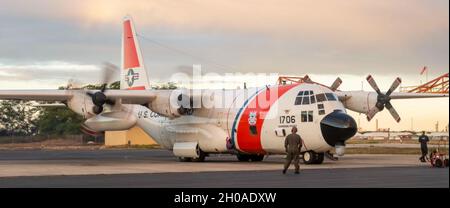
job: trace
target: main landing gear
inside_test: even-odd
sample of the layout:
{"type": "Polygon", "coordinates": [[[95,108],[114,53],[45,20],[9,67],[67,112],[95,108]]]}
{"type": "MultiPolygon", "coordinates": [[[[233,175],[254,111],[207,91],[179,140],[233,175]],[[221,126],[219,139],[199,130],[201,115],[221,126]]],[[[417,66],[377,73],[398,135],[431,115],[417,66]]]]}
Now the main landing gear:
{"type": "Polygon", "coordinates": [[[194,158],[192,157],[180,157],[178,158],[180,162],[204,162],[207,155],[208,154],[202,151],[202,150],[198,148],[197,151],[197,155],[199,156],[194,158]]]}
{"type": "Polygon", "coordinates": [[[264,155],[252,154],[237,154],[237,157],[239,161],[244,162],[252,161],[253,162],[259,162],[263,160],[264,159],[264,155]]]}
{"type": "Polygon", "coordinates": [[[313,151],[308,151],[303,153],[303,160],[305,164],[322,164],[324,159],[324,153],[317,153],[313,151]]]}

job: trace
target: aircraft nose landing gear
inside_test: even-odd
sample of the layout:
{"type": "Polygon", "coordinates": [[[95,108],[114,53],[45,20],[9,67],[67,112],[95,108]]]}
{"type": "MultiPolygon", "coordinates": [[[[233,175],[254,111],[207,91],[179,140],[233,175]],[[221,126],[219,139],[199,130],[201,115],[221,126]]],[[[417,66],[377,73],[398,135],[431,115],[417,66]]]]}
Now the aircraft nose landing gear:
{"type": "Polygon", "coordinates": [[[307,151],[303,153],[303,160],[305,164],[319,164],[323,163],[324,157],[324,153],[317,153],[313,151],[307,151]]]}

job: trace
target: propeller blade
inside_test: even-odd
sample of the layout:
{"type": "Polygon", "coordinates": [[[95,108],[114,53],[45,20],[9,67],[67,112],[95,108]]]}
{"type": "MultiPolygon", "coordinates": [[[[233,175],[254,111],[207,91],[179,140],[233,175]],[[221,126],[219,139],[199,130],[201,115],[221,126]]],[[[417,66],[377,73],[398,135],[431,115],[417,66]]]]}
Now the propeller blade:
{"type": "Polygon", "coordinates": [[[114,78],[116,78],[119,71],[119,68],[115,65],[108,62],[104,62],[106,63],[103,63],[103,66],[101,70],[101,84],[105,84],[107,85],[113,82],[114,82],[114,78]]]}
{"type": "Polygon", "coordinates": [[[401,80],[398,76],[394,81],[389,89],[386,94],[388,96],[393,92],[394,92],[397,87],[401,84],[401,80]]]}
{"type": "Polygon", "coordinates": [[[309,83],[313,82],[312,81],[309,76],[310,75],[305,75],[303,78],[304,82],[309,83]]]}
{"type": "Polygon", "coordinates": [[[385,105],[385,106],[389,111],[392,116],[396,121],[396,122],[400,122],[401,119],[399,115],[393,107],[390,102],[387,102],[385,105]]]}
{"type": "Polygon", "coordinates": [[[367,114],[367,118],[369,122],[375,115],[376,114],[379,112],[379,109],[375,106],[371,108],[367,114]]]}
{"type": "Polygon", "coordinates": [[[333,83],[330,88],[332,91],[336,91],[341,84],[342,84],[342,80],[338,77],[333,83]]]}
{"type": "Polygon", "coordinates": [[[86,94],[92,98],[94,95],[94,93],[90,91],[86,91],[86,94]]]}
{"type": "Polygon", "coordinates": [[[381,95],[381,92],[375,81],[371,75],[368,75],[366,79],[371,86],[377,93],[377,94],[381,95]]]}

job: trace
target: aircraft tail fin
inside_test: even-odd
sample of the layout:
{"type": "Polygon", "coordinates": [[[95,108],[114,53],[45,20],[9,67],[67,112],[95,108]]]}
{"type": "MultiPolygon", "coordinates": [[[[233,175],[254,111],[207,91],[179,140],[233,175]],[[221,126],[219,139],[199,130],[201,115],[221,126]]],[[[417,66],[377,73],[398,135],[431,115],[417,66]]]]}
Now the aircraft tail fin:
{"type": "Polygon", "coordinates": [[[146,70],[143,61],[143,59],[133,22],[132,17],[128,16],[124,18],[123,24],[122,45],[121,57],[122,55],[121,76],[120,82],[121,89],[135,90],[139,90],[150,89],[149,83],[146,70]]]}

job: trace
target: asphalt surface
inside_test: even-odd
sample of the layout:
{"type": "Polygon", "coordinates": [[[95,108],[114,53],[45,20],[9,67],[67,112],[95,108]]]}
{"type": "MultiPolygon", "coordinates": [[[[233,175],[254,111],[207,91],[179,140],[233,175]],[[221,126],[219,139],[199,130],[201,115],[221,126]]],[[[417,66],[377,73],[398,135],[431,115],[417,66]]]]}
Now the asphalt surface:
{"type": "Polygon", "coordinates": [[[258,187],[273,188],[277,187],[296,188],[302,188],[313,187],[317,188],[346,187],[367,187],[386,188],[409,187],[413,188],[420,187],[436,187],[449,188],[449,174],[448,169],[444,168],[440,169],[433,169],[425,167],[399,167],[395,168],[366,168],[348,169],[304,170],[299,175],[295,175],[292,171],[283,176],[280,171],[264,171],[220,172],[178,173],[132,174],[95,175],[79,176],[49,176],[27,177],[8,177],[0,178],[0,187],[178,187],[183,188],[200,187],[205,188],[212,187],[258,187]]]}
{"type": "Polygon", "coordinates": [[[216,155],[209,158],[203,163],[179,163],[167,150],[74,150],[54,151],[32,150],[8,151],[0,151],[0,187],[207,187],[308,187],[440,187],[449,188],[449,168],[431,168],[426,164],[417,163],[417,156],[403,155],[349,155],[337,161],[326,160],[323,165],[302,165],[302,174],[294,175],[292,169],[284,176],[281,171],[283,160],[282,156],[272,156],[259,163],[250,163],[236,162],[235,157],[226,155],[216,155]]]}

